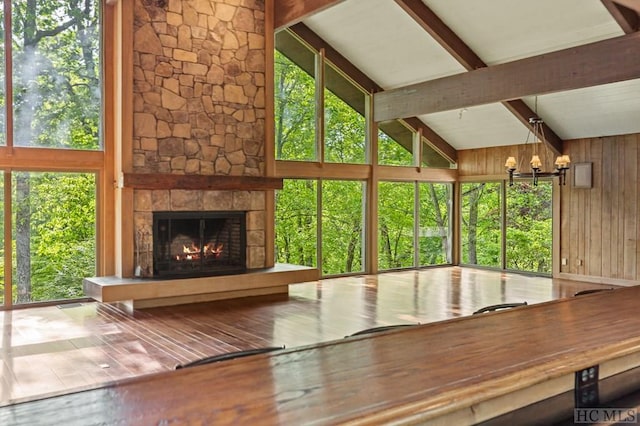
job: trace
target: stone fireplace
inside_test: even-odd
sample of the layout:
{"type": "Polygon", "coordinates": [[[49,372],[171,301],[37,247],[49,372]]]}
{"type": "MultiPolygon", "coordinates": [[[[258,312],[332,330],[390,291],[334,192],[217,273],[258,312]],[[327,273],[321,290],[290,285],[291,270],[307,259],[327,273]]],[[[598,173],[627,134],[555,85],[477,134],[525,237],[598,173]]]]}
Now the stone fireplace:
{"type": "Polygon", "coordinates": [[[131,176],[146,179],[132,184],[134,209],[135,277],[162,277],[162,268],[154,263],[160,259],[155,255],[154,212],[246,212],[246,240],[245,269],[263,268],[269,264],[265,258],[265,192],[250,180],[265,179],[264,125],[265,117],[265,29],[264,0],[206,0],[154,2],[135,0],[133,51],[134,104],[131,176]],[[219,190],[220,182],[236,182],[228,189],[219,190]]]}
{"type": "Polygon", "coordinates": [[[246,271],[246,237],[245,212],[153,212],[153,219],[153,275],[160,278],[167,277],[197,277],[240,273],[246,271]]]}
{"type": "MultiPolygon", "coordinates": [[[[241,191],[214,190],[152,189],[136,189],[134,193],[135,265],[135,278],[154,278],[199,276],[223,274],[225,270],[219,262],[215,262],[220,268],[216,271],[193,271],[193,275],[184,270],[167,271],[167,267],[176,267],[176,264],[166,264],[167,260],[164,256],[171,254],[175,257],[183,247],[174,247],[166,250],[159,256],[159,245],[166,244],[159,230],[160,222],[166,226],[170,219],[172,225],[195,224],[204,219],[207,231],[218,226],[219,217],[233,217],[236,229],[243,234],[237,237],[243,248],[235,242],[232,247],[235,252],[242,249],[242,253],[236,253],[234,263],[242,262],[226,269],[230,275],[249,269],[258,269],[266,267],[265,250],[265,228],[266,192],[261,190],[241,191]],[[156,262],[165,262],[160,265],[156,262]]],[[[201,178],[180,176],[156,177],[156,183],[147,186],[183,186],[180,182],[196,180],[196,186],[201,178]]],[[[218,259],[227,259],[228,252],[218,259]]],[[[191,242],[187,241],[185,245],[189,246],[191,242]]],[[[195,237],[194,232],[188,234],[195,237]]],[[[170,229],[175,232],[175,227],[170,229]]]]}
{"type": "Polygon", "coordinates": [[[265,63],[268,52],[265,37],[265,0],[173,0],[159,1],[133,0],[115,3],[123,15],[122,23],[132,36],[122,38],[123,78],[123,123],[131,125],[131,134],[124,131],[116,146],[117,192],[116,212],[119,220],[116,234],[116,275],[84,279],[85,295],[103,302],[122,302],[135,308],[197,302],[267,294],[286,294],[290,283],[319,279],[315,268],[276,264],[272,258],[273,236],[270,221],[274,214],[274,191],[282,187],[282,179],[269,175],[267,164],[265,121],[267,117],[265,91],[267,79],[265,63]],[[173,214],[180,220],[196,215],[207,230],[211,214],[242,214],[239,225],[245,224],[244,261],[241,249],[233,243],[225,242],[217,259],[209,256],[211,264],[220,259],[231,243],[238,256],[230,271],[219,270],[212,274],[177,266],[180,250],[201,251],[219,249],[217,239],[181,229],[177,234],[187,234],[187,241],[177,243],[177,235],[164,242],[155,230],[154,218],[159,212],[173,214]],[[170,258],[153,252],[155,245],[162,246],[170,258]],[[202,239],[193,248],[191,242],[202,239]],[[205,249],[211,239],[214,245],[205,249]]]}

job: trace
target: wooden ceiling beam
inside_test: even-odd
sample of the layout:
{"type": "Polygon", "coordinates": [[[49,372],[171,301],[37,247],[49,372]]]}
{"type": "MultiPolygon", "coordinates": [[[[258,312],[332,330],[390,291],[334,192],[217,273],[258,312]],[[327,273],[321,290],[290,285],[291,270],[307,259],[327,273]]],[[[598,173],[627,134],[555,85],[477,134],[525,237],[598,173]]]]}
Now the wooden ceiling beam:
{"type": "Polygon", "coordinates": [[[456,163],[457,161],[457,150],[454,148],[444,139],[431,128],[419,119],[416,117],[411,117],[404,119],[405,123],[417,131],[422,130],[422,136],[430,142],[432,147],[451,162],[456,163]]]}
{"type": "Polygon", "coordinates": [[[629,9],[634,11],[638,14],[640,14],[640,0],[614,0],[614,2],[629,9]]]}
{"type": "MultiPolygon", "coordinates": [[[[346,76],[365,90],[371,93],[379,92],[383,90],[376,82],[371,79],[314,32],[301,22],[290,27],[289,30],[314,49],[318,51],[324,49],[326,59],[343,72],[346,76]]],[[[434,149],[451,162],[457,163],[457,151],[443,138],[432,129],[416,117],[404,117],[406,123],[416,130],[420,127],[422,127],[423,137],[427,139],[434,149]]]]}
{"type": "MultiPolygon", "coordinates": [[[[486,63],[449,27],[427,6],[420,0],[395,0],[398,5],[410,16],[435,40],[468,71],[487,67],[486,63]]],[[[506,108],[521,122],[528,128],[533,129],[528,119],[537,115],[522,100],[517,99],[503,102],[506,108]]],[[[563,140],[550,128],[545,123],[544,127],[545,143],[558,154],[563,151],[563,140]]]]}
{"type": "MultiPolygon", "coordinates": [[[[532,125],[529,121],[529,118],[539,116],[520,99],[504,102],[503,105],[517,118],[526,126],[533,131],[532,125]]],[[[564,153],[564,141],[543,121],[542,126],[544,137],[544,142],[556,155],[560,155],[564,153]]]]}
{"type": "Polygon", "coordinates": [[[353,81],[366,91],[371,93],[384,90],[379,85],[362,72],[353,64],[313,31],[303,23],[298,23],[288,29],[312,48],[317,51],[324,49],[326,59],[336,66],[340,70],[344,73],[353,81]]]}
{"type": "Polygon", "coordinates": [[[395,0],[396,3],[409,15],[447,51],[451,55],[468,70],[470,70],[487,67],[486,65],[466,43],[452,30],[428,7],[420,0],[395,0]]]}
{"type": "Polygon", "coordinates": [[[300,21],[306,17],[313,14],[339,3],[345,0],[275,0],[274,5],[274,26],[276,30],[292,25],[300,21]]]}
{"type": "Polygon", "coordinates": [[[622,1],[616,0],[600,0],[625,33],[628,34],[638,31],[640,24],[640,11],[632,9],[624,5],[622,1]]]}
{"type": "Polygon", "coordinates": [[[379,122],[391,119],[395,119],[517,99],[527,96],[538,95],[583,88],[640,78],[640,32],[523,59],[411,85],[374,94],[374,120],[379,122]]]}

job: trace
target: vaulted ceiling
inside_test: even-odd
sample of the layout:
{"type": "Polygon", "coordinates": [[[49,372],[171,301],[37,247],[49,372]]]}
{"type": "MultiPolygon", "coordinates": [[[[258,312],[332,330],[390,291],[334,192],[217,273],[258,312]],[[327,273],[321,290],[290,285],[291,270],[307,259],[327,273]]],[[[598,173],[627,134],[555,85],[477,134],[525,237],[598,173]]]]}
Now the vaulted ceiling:
{"type": "Polygon", "coordinates": [[[374,118],[379,121],[400,117],[423,129],[423,135],[450,158],[455,159],[457,150],[525,143],[529,118],[536,115],[544,120],[546,142],[557,152],[561,151],[565,140],[633,133],[640,133],[640,0],[306,0],[275,0],[275,20],[277,29],[288,27],[317,48],[324,46],[328,59],[350,69],[349,75],[374,94],[374,118]]]}

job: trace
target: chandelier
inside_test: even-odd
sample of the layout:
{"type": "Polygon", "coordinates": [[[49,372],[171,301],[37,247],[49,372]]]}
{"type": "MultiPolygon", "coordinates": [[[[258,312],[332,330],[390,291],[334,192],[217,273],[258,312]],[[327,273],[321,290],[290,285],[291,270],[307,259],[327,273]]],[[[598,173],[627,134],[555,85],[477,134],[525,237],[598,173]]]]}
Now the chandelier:
{"type": "Polygon", "coordinates": [[[537,116],[537,96],[535,102],[535,110],[536,116],[529,118],[529,122],[530,126],[525,143],[527,146],[532,135],[533,153],[530,163],[532,172],[516,172],[517,160],[512,156],[508,157],[506,161],[505,166],[509,175],[509,185],[513,187],[513,182],[514,178],[531,178],[534,186],[537,186],[539,177],[559,177],[559,185],[566,185],[566,173],[569,168],[570,160],[569,155],[561,155],[556,158],[555,165],[555,170],[551,172],[543,172],[541,169],[542,163],[537,152],[537,145],[545,140],[544,131],[543,120],[537,116]]]}

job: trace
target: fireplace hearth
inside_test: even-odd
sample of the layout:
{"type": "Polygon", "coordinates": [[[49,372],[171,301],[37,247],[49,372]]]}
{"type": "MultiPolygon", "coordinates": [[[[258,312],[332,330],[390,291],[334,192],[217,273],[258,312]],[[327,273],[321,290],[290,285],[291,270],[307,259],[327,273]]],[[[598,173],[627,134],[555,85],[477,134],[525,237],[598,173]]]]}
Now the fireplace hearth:
{"type": "Polygon", "coordinates": [[[153,277],[164,278],[189,277],[199,277],[242,273],[246,271],[246,213],[242,211],[217,212],[153,212],[153,277]]]}

